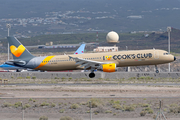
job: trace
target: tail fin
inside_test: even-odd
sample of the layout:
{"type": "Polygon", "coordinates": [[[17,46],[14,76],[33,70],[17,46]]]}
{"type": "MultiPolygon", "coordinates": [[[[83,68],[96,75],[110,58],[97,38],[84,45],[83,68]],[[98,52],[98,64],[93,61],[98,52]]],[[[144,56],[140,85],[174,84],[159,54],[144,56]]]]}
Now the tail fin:
{"type": "Polygon", "coordinates": [[[81,44],[81,45],[76,51],[74,54],[83,54],[84,52],[85,44],[81,44]]]}
{"type": "Polygon", "coordinates": [[[7,37],[9,43],[11,54],[12,52],[13,58],[14,59],[19,60],[30,59],[34,57],[23,45],[19,42],[17,38],[13,37],[7,37]]]}

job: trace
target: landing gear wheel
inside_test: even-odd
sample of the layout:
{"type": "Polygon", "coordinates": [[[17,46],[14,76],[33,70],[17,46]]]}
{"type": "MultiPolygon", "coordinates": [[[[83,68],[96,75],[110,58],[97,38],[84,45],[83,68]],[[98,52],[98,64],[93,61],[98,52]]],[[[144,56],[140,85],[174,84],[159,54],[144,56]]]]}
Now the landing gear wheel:
{"type": "Polygon", "coordinates": [[[21,72],[21,70],[17,69],[16,68],[16,72],[21,72]]]}
{"type": "Polygon", "coordinates": [[[90,73],[89,76],[90,78],[94,78],[95,76],[95,74],[94,73],[90,73]]]}
{"type": "Polygon", "coordinates": [[[156,73],[159,73],[159,70],[156,70],[156,73]]]}
{"type": "Polygon", "coordinates": [[[159,71],[157,65],[155,65],[155,67],[156,71],[154,72],[159,73],[159,71]]]}

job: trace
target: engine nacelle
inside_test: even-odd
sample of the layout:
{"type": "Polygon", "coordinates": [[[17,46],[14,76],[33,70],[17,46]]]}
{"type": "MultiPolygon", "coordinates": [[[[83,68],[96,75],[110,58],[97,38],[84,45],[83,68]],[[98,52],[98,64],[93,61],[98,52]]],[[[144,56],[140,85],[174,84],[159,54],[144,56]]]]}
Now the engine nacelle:
{"type": "Polygon", "coordinates": [[[102,67],[103,72],[116,72],[116,64],[115,63],[111,63],[109,64],[103,64],[102,67]]]}

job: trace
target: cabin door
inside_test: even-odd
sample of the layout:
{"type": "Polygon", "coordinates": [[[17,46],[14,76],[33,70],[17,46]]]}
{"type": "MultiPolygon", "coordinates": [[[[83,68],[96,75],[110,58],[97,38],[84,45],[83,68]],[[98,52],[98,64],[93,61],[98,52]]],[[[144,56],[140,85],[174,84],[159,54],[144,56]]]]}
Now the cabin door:
{"type": "Polygon", "coordinates": [[[159,59],[159,52],[156,50],[154,50],[154,59],[159,59]]]}

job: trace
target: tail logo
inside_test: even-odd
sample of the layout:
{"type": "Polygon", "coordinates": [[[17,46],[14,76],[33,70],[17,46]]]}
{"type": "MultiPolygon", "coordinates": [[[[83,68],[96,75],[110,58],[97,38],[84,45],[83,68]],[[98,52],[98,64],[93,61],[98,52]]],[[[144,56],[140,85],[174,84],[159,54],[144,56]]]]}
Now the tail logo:
{"type": "Polygon", "coordinates": [[[25,47],[22,45],[21,45],[17,48],[13,45],[11,45],[10,48],[12,54],[17,57],[20,57],[23,52],[25,51],[25,47]]]}

